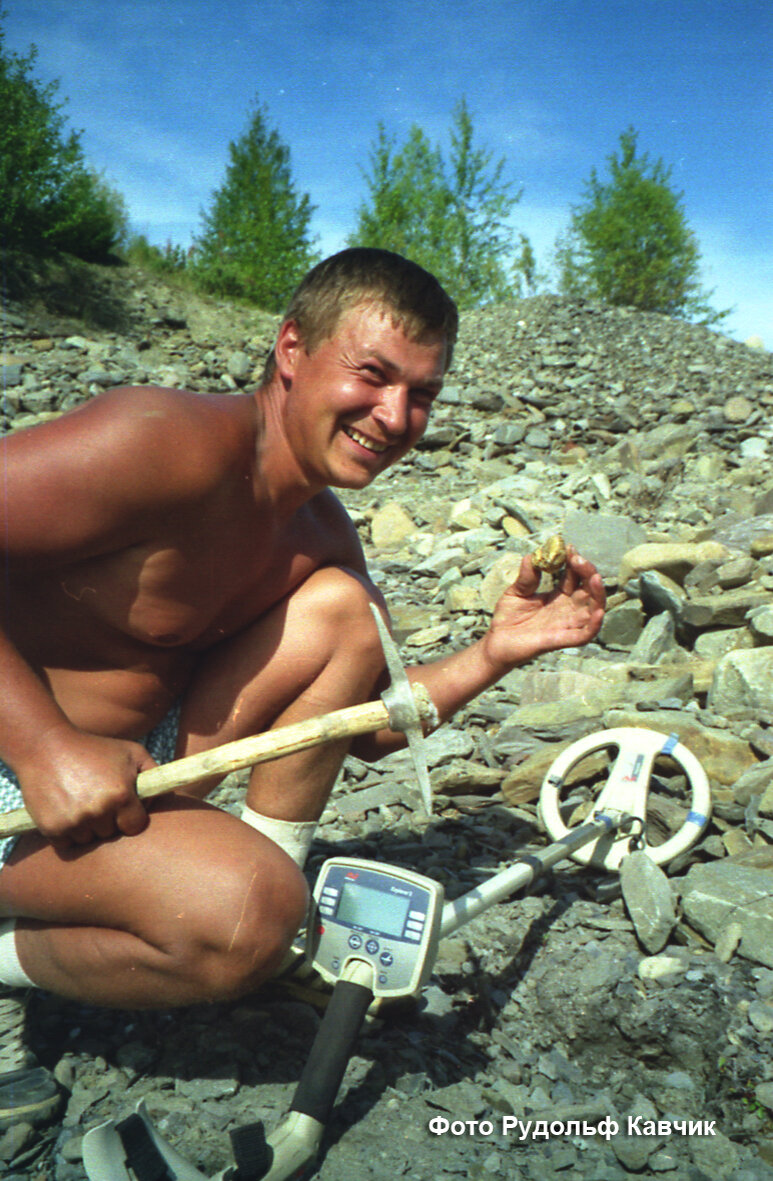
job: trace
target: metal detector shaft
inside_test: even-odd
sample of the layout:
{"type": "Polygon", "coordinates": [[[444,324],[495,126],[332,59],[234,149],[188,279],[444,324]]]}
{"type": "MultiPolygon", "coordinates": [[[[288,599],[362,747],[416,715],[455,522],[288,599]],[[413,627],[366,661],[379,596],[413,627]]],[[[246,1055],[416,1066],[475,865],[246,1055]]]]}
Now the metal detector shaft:
{"type": "Polygon", "coordinates": [[[577,828],[542,851],[519,858],[516,862],[462,896],[446,903],[443,909],[440,933],[442,938],[453,933],[493,905],[507,898],[518,889],[528,884],[548,868],[570,856],[574,851],[606,834],[619,829],[624,818],[618,814],[598,814],[593,820],[577,828]]]}

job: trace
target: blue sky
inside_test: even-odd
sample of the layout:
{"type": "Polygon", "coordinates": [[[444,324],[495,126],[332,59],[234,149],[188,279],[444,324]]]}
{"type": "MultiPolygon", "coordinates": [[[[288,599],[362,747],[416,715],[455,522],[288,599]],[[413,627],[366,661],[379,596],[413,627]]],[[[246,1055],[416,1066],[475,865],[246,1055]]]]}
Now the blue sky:
{"type": "Polygon", "coordinates": [[[267,106],[270,122],[291,149],[293,176],[317,207],[312,225],[324,254],[342,247],[364,193],[363,174],[379,120],[401,139],[414,121],[445,148],[454,104],[464,94],[472,112],[479,143],[506,160],[506,175],[524,194],[513,215],[515,227],[531,237],[541,269],[548,270],[556,235],[565,228],[592,167],[600,172],[626,126],[638,129],[640,150],[672,167],[672,187],[683,193],[686,216],[701,245],[704,287],[714,289],[713,306],[736,308],[722,330],[742,339],[756,333],[773,349],[773,4],[768,0],[353,0],[3,0],[6,47],[23,53],[32,42],[38,47],[37,76],[59,80],[70,126],[81,130],[86,158],[125,196],[133,226],[159,245],[170,240],[187,247],[200,227],[200,213],[224,178],[229,143],[245,130],[254,98],[267,106]]]}

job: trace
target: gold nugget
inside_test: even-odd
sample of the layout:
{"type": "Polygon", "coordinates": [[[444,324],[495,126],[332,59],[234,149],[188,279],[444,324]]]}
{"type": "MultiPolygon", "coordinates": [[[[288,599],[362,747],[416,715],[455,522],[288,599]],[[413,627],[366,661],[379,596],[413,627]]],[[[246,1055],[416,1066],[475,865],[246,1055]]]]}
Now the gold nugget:
{"type": "Polygon", "coordinates": [[[566,564],[567,554],[564,540],[562,534],[557,534],[550,537],[535,550],[531,556],[533,566],[538,569],[553,574],[561,570],[566,564]]]}

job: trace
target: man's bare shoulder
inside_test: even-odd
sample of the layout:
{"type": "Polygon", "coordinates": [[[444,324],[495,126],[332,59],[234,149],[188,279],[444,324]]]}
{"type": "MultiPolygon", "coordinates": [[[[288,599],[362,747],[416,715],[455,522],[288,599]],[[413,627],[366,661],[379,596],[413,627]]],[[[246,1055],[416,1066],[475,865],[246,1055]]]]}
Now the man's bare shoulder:
{"type": "Polygon", "coordinates": [[[71,463],[77,453],[81,462],[95,466],[102,464],[117,465],[118,470],[129,462],[136,473],[153,468],[160,485],[176,480],[205,481],[217,470],[231,463],[239,452],[248,453],[254,446],[254,417],[251,413],[251,399],[228,396],[207,396],[181,390],[150,386],[114,388],[56,419],[8,439],[9,453],[28,453],[38,468],[55,469],[60,462],[71,463]]]}
{"type": "Polygon", "coordinates": [[[313,498],[306,507],[313,528],[324,550],[324,563],[344,565],[366,575],[367,570],[361,543],[354,523],[340,500],[330,489],[326,489],[313,498]]]}
{"type": "Polygon", "coordinates": [[[146,387],[125,387],[109,391],[59,418],[6,438],[3,451],[6,539],[10,552],[36,559],[43,554],[75,558],[131,544],[152,532],[159,517],[181,505],[193,508],[217,491],[221,496],[245,479],[254,451],[254,414],[250,415],[251,399],[224,396],[221,400],[181,391],[146,387]]]}
{"type": "Polygon", "coordinates": [[[113,436],[124,437],[126,431],[134,441],[140,441],[157,455],[162,450],[171,464],[182,463],[190,466],[193,460],[219,462],[236,450],[254,448],[254,412],[252,399],[245,396],[221,395],[204,395],[184,390],[151,386],[115,388],[89,404],[93,411],[95,428],[108,429],[113,436]],[[180,446],[195,446],[195,455],[187,454],[180,446]]]}

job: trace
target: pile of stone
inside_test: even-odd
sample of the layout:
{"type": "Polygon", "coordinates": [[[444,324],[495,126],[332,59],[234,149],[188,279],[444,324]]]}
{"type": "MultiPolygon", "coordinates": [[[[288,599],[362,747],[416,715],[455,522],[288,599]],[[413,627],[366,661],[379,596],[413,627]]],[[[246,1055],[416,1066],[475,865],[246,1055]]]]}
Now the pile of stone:
{"type": "MultiPolygon", "coordinates": [[[[422,446],[370,489],[342,497],[361,535],[373,576],[386,592],[406,663],[433,661],[481,637],[523,554],[558,530],[601,570],[610,604],[601,633],[587,648],[553,653],[509,673],[427,741],[436,811],[424,818],[408,758],[400,752],[372,767],[350,757],[326,811],[309,864],[309,879],[332,851],[408,865],[439,880],[454,897],[547,840],[536,809],[540,785],[559,752],[586,735],[623,725],[677,736],[701,761],[711,785],[714,812],[698,843],[663,870],[635,853],[617,877],[567,861],[523,898],[497,906],[441,944],[435,977],[417,1008],[369,1023],[350,1065],[319,1172],[322,1181],[486,1177],[614,1181],[631,1176],[754,1181],[773,1179],[773,537],[773,357],[696,325],[546,296],[464,316],[453,369],[422,446]]],[[[114,1014],[39,996],[35,1013],[36,1049],[70,1094],[61,1122],[41,1135],[21,1125],[0,1137],[0,1159],[12,1181],[82,1181],[81,1136],[100,1119],[127,1114],[142,1097],[161,1130],[207,1175],[225,1167],[230,1129],[260,1116],[270,1129],[284,1118],[319,1018],[307,1001],[266,994],[235,1004],[170,1013],[114,1014]]],[[[116,384],[160,383],[210,392],[242,391],[258,378],[277,321],[169,289],[132,271],[120,278],[121,330],[19,305],[4,310],[3,426],[19,430],[116,384]]],[[[681,826],[690,807],[689,787],[677,764],[658,762],[646,836],[655,845],[681,826]]],[[[568,786],[567,821],[578,824],[604,779],[606,756],[584,765],[568,786]]],[[[220,805],[236,809],[244,781],[234,776],[220,790],[220,805]]]]}

